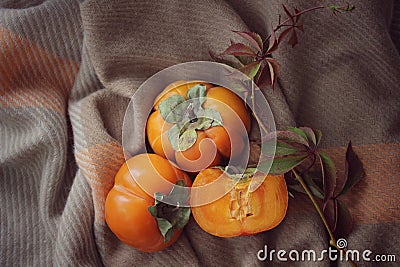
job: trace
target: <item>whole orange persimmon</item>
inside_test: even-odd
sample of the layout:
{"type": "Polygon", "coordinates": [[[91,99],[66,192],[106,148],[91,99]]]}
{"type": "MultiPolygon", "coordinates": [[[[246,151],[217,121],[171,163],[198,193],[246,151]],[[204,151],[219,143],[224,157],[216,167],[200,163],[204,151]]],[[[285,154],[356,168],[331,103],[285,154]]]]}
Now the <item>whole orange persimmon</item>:
{"type": "Polygon", "coordinates": [[[174,186],[177,182],[190,187],[191,181],[187,174],[174,167],[164,158],[155,154],[141,154],[131,158],[124,163],[116,175],[114,186],[107,195],[105,207],[105,213],[106,221],[112,232],[123,242],[145,252],[152,252],[161,250],[171,245],[177,240],[181,233],[183,228],[190,216],[190,207],[177,207],[161,202],[163,197],[167,197],[171,195],[174,186]]]}
{"type": "Polygon", "coordinates": [[[223,159],[239,156],[246,144],[247,135],[250,130],[251,122],[250,116],[246,106],[242,99],[229,89],[201,81],[177,81],[167,86],[156,99],[154,105],[154,111],[148,118],[146,130],[149,143],[154,152],[176,162],[179,167],[190,172],[198,172],[208,167],[221,164],[223,159]]]}
{"type": "MultiPolygon", "coordinates": [[[[243,176],[237,177],[232,177],[219,169],[213,168],[203,170],[199,173],[193,183],[191,198],[191,203],[198,203],[202,202],[199,198],[206,196],[194,190],[196,187],[205,186],[219,180],[219,187],[224,187],[220,192],[229,191],[224,196],[207,204],[192,207],[192,213],[194,218],[200,227],[205,231],[213,235],[221,237],[230,237],[244,235],[251,235],[274,228],[282,221],[285,216],[288,205],[288,190],[283,175],[277,176],[266,175],[261,173],[247,173],[243,176]],[[260,181],[260,185],[253,190],[251,184],[253,179],[260,181]]],[[[218,190],[222,188],[214,188],[214,190],[218,190]]]]}

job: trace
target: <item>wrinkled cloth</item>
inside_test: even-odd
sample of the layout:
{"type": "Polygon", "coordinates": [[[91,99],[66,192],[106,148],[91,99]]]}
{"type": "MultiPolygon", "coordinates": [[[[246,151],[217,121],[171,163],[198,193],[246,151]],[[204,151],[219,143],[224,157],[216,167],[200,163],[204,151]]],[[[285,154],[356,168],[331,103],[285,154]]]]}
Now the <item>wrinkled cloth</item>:
{"type": "MultiPolygon", "coordinates": [[[[210,60],[207,50],[222,51],[230,44],[230,39],[239,40],[232,30],[248,30],[260,32],[265,38],[272,22],[276,25],[279,13],[284,15],[280,1],[243,1],[127,1],[18,1],[0,0],[0,266],[256,266],[268,263],[257,260],[257,252],[265,246],[277,250],[328,249],[328,236],[319,217],[305,196],[299,195],[290,200],[287,216],[280,226],[270,231],[247,237],[217,238],[206,233],[191,219],[178,242],[161,252],[143,253],[120,242],[105,223],[104,206],[106,196],[113,184],[114,177],[124,160],[122,145],[122,127],[125,111],[132,95],[145,80],[162,69],[179,63],[198,60],[210,60]]],[[[279,130],[289,126],[309,126],[324,131],[323,146],[336,162],[339,174],[344,174],[345,146],[350,139],[366,168],[366,176],[344,199],[353,215],[354,229],[347,239],[349,248],[400,256],[398,243],[400,223],[399,209],[400,147],[400,3],[396,1],[352,0],[357,9],[352,13],[333,16],[326,10],[305,15],[305,33],[299,34],[299,43],[294,49],[284,43],[274,55],[281,65],[281,72],[276,90],[264,89],[279,130]]],[[[321,5],[321,1],[291,1],[285,1],[288,6],[300,9],[321,5]]],[[[292,266],[330,266],[329,260],[319,262],[291,262],[292,266]]],[[[136,108],[135,120],[143,122],[147,115],[136,108]]],[[[285,265],[275,258],[274,265],[285,265]]],[[[361,261],[360,266],[369,265],[361,261]]]]}

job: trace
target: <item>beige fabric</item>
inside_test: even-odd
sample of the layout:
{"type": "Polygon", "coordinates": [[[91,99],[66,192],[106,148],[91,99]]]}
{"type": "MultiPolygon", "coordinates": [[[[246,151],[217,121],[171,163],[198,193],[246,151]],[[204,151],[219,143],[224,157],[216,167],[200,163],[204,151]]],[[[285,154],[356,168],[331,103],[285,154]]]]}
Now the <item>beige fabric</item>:
{"type": "MultiPolygon", "coordinates": [[[[256,253],[266,245],[272,249],[325,249],[328,245],[324,228],[306,198],[299,196],[291,200],[287,218],[277,229],[254,236],[224,239],[211,236],[201,230],[192,219],[178,242],[164,251],[152,254],[142,253],[120,242],[111,232],[104,221],[104,201],[115,174],[124,160],[121,144],[121,130],[124,113],[130,97],[144,80],[166,67],[182,62],[197,60],[209,60],[207,50],[221,51],[236,37],[230,30],[257,30],[265,35],[269,24],[276,21],[281,8],[278,1],[83,1],[0,1],[0,182],[0,265],[55,266],[177,266],[253,266],[265,264],[257,260],[256,253]]],[[[305,125],[321,129],[325,134],[323,144],[334,155],[339,167],[343,168],[344,145],[351,139],[366,166],[367,176],[351,198],[347,199],[356,221],[354,232],[348,239],[350,247],[400,255],[396,240],[399,236],[399,168],[400,56],[400,6],[397,1],[359,1],[352,1],[357,7],[355,13],[334,17],[322,10],[306,16],[305,33],[300,35],[300,43],[294,50],[285,45],[274,55],[282,64],[280,80],[275,91],[265,90],[279,128],[290,125],[305,125]]],[[[288,5],[302,9],[318,4],[322,1],[288,1],[288,5]]],[[[293,264],[300,266],[329,266],[328,262],[304,262],[293,264]]],[[[143,122],[145,117],[140,108],[134,118],[143,122]]]]}

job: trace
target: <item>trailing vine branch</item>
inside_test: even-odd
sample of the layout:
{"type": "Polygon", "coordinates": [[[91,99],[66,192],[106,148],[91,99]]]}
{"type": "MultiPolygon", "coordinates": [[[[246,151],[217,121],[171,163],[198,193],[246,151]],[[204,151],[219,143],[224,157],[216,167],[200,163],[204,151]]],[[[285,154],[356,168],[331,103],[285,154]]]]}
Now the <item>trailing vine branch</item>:
{"type": "MultiPolygon", "coordinates": [[[[337,245],[337,241],[325,216],[315,199],[314,196],[301,176],[293,169],[292,168],[292,172],[303,188],[306,192],[311,201],[319,215],[329,235],[330,239],[330,245],[334,247],[339,251],[343,251],[343,249],[338,247],[337,245]]],[[[351,259],[347,259],[349,263],[353,266],[357,266],[351,259]]]]}
{"type": "MultiPolygon", "coordinates": [[[[337,244],[335,234],[347,235],[351,230],[351,216],[344,202],[338,198],[348,192],[365,174],[362,163],[353,150],[350,142],[347,149],[346,156],[347,170],[343,188],[339,189],[335,186],[337,178],[335,165],[328,155],[317,150],[322,136],[321,131],[305,127],[300,127],[276,132],[277,142],[275,155],[271,166],[269,155],[265,155],[267,160],[257,165],[257,169],[268,171],[272,174],[282,174],[292,172],[298,184],[292,187],[293,190],[307,194],[321,219],[330,237],[330,245],[341,251],[337,244]],[[332,203],[334,208],[332,222],[327,218],[328,203],[332,203]],[[316,168],[320,169],[318,176],[313,176],[309,171],[316,168]],[[304,168],[303,163],[311,157],[312,164],[304,168]],[[315,197],[322,199],[322,210],[315,197]]],[[[303,14],[322,9],[327,9],[335,15],[342,12],[350,12],[354,10],[354,6],[348,4],[344,6],[331,5],[313,7],[300,11],[296,9],[291,11],[285,5],[281,5],[287,17],[282,21],[282,15],[278,16],[278,24],[274,28],[271,24],[271,33],[263,40],[258,33],[233,31],[245,39],[248,43],[233,43],[223,52],[219,54],[208,51],[211,57],[218,62],[227,64],[238,69],[248,76],[260,87],[271,86],[273,90],[280,71],[280,64],[272,55],[284,40],[288,38],[288,44],[293,47],[298,44],[298,31],[303,31],[303,14]]],[[[255,93],[254,83],[247,91],[242,92],[246,98],[250,96],[253,115],[263,133],[268,134],[268,130],[256,112],[255,93]]],[[[348,261],[352,266],[356,266],[352,260],[348,261]]]]}

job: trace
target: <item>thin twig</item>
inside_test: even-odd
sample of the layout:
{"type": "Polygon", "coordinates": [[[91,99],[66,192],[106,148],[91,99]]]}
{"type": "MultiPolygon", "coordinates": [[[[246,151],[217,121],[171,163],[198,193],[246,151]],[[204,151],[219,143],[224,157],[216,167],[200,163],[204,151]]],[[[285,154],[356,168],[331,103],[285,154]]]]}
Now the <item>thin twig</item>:
{"type": "MultiPolygon", "coordinates": [[[[299,182],[307,194],[313,204],[319,215],[329,235],[330,239],[330,244],[334,247],[339,251],[343,251],[343,249],[339,248],[337,245],[337,241],[335,237],[334,236],[333,232],[330,227],[325,216],[319,206],[312,193],[301,176],[300,176],[293,168],[292,171],[296,178],[299,182]]],[[[347,259],[350,264],[355,267],[357,266],[351,259],[347,259]]]]}
{"type": "MultiPolygon", "coordinates": [[[[326,8],[326,6],[317,6],[319,7],[315,7],[307,9],[306,9],[297,13],[293,14],[292,18],[295,18],[305,13],[316,10],[326,8]]],[[[286,26],[285,24],[291,21],[291,18],[289,18],[284,21],[278,24],[273,31],[275,32],[279,30],[281,27],[286,26]]],[[[263,42],[264,45],[271,37],[271,34],[269,34],[265,40],[263,42]]]]}

